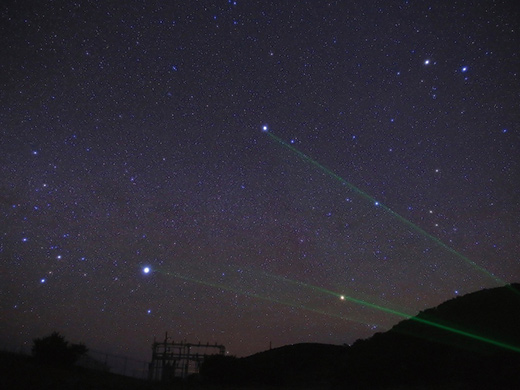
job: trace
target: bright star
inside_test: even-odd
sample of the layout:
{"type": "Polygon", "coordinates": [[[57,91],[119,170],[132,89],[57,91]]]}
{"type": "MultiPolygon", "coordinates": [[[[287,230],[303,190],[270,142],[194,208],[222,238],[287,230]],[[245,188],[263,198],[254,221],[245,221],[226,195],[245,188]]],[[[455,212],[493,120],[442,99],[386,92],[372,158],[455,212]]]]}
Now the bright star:
{"type": "Polygon", "coordinates": [[[424,62],[424,65],[429,65],[430,64],[430,60],[428,59],[427,58],[424,62]]]}
{"type": "Polygon", "coordinates": [[[269,129],[267,125],[265,125],[262,127],[262,131],[264,132],[268,132],[269,129]]]}
{"type": "Polygon", "coordinates": [[[345,296],[343,295],[341,295],[340,298],[340,300],[345,300],[345,296]]]}
{"type": "Polygon", "coordinates": [[[151,270],[150,267],[144,267],[142,271],[143,271],[144,274],[146,274],[150,273],[151,270]]]}

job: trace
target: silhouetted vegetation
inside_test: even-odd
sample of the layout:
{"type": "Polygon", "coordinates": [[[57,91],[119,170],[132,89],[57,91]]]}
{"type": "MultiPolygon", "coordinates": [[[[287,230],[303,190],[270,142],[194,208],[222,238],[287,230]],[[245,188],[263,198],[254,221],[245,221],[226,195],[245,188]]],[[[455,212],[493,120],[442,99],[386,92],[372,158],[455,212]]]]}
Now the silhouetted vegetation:
{"type": "Polygon", "coordinates": [[[68,367],[73,366],[80,357],[88,352],[88,350],[84,344],[70,344],[57,332],[53,332],[52,334],[46,337],[33,339],[32,355],[37,362],[64,367],[68,367]]]}
{"type": "Polygon", "coordinates": [[[349,389],[520,389],[520,284],[481,291],[448,301],[435,308],[426,310],[413,319],[402,321],[387,332],[377,334],[367,340],[359,340],[350,347],[319,344],[297,344],[274,349],[243,358],[217,355],[208,357],[203,363],[199,375],[169,383],[140,381],[104,372],[75,367],[73,371],[67,368],[87,351],[83,345],[70,344],[57,333],[34,341],[33,359],[11,354],[0,354],[0,388],[30,389],[35,388],[91,389],[157,389],[181,386],[186,389],[266,388],[349,389]],[[43,366],[40,361],[53,364],[43,366]]]}
{"type": "Polygon", "coordinates": [[[0,352],[0,390],[32,390],[36,389],[83,390],[148,390],[171,389],[171,385],[165,386],[159,383],[127,377],[97,370],[92,370],[80,367],[67,368],[54,365],[40,364],[32,357],[6,352],[0,352]]]}

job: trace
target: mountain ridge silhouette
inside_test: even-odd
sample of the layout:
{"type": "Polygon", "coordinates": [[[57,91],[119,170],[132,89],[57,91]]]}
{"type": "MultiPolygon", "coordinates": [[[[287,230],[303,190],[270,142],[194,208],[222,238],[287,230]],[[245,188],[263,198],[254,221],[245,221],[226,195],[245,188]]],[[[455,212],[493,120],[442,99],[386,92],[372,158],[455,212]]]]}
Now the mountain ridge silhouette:
{"type": "Polygon", "coordinates": [[[357,341],[350,346],[343,346],[313,343],[294,344],[273,349],[228,362],[228,372],[219,371],[221,383],[239,385],[251,384],[277,386],[330,386],[334,388],[370,389],[398,387],[411,388],[428,385],[444,388],[480,389],[495,388],[520,388],[520,313],[520,283],[485,289],[454,298],[420,312],[417,316],[401,321],[384,333],[378,333],[369,338],[357,341]]]}

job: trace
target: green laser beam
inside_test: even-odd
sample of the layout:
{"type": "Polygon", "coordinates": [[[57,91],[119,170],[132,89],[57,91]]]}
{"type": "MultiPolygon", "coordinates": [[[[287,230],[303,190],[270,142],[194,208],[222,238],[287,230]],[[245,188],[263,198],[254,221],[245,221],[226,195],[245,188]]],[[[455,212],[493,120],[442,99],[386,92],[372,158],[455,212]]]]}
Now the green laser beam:
{"type": "Polygon", "coordinates": [[[362,300],[351,297],[347,295],[338,293],[324,288],[299,281],[287,278],[287,277],[268,274],[264,273],[265,275],[285,281],[285,282],[309,289],[329,295],[333,296],[342,300],[347,300],[354,303],[367,307],[381,311],[401,317],[408,318],[412,318],[411,315],[378,305],[362,300]]]}
{"type": "Polygon", "coordinates": [[[406,314],[387,308],[367,302],[347,296],[342,296],[346,300],[365,306],[411,320],[417,322],[450,332],[470,338],[476,340],[516,352],[520,352],[520,347],[504,343],[499,341],[484,337],[455,328],[444,325],[415,316],[410,316],[406,314]]]}
{"type": "Polygon", "coordinates": [[[155,271],[165,275],[170,276],[193,283],[198,284],[231,292],[254,298],[261,300],[279,304],[281,305],[312,312],[322,315],[363,324],[368,325],[368,323],[362,321],[354,318],[324,311],[304,305],[265,296],[249,291],[245,291],[218,283],[198,279],[177,273],[155,269],[155,271]]]}
{"type": "Polygon", "coordinates": [[[348,300],[358,304],[362,304],[363,306],[372,308],[402,317],[405,316],[408,318],[414,317],[410,314],[406,314],[402,312],[374,304],[367,301],[353,298],[343,293],[341,294],[324,288],[288,278],[284,276],[275,275],[264,272],[263,274],[268,277],[277,279],[282,281],[286,283],[292,284],[309,289],[313,291],[322,293],[336,297],[342,300],[348,300]]]}
{"type": "MultiPolygon", "coordinates": [[[[520,347],[477,335],[468,332],[414,316],[392,309],[336,292],[327,289],[284,277],[264,273],[264,275],[281,280],[285,282],[326,294],[334,297],[338,299],[347,301],[382,312],[424,324],[485,343],[516,352],[520,352],[520,347]]],[[[352,318],[320,310],[299,304],[265,296],[249,291],[244,291],[218,283],[201,280],[177,273],[167,271],[155,270],[157,272],[183,280],[236,293],[258,299],[282,305],[309,311],[319,314],[337,318],[344,320],[353,321],[365,324],[367,323],[352,318]]]]}
{"type": "Polygon", "coordinates": [[[516,352],[520,352],[520,347],[515,346],[484,337],[480,336],[454,328],[420,318],[416,317],[412,317],[411,320],[425,324],[434,327],[441,329],[457,334],[489,344],[516,352]]]}
{"type": "MultiPolygon", "coordinates": [[[[332,291],[316,286],[283,277],[286,282],[294,284],[327,294],[331,295],[338,298],[355,303],[362,306],[367,307],[390,314],[427,325],[463,336],[492,345],[516,352],[520,352],[520,347],[519,347],[471,333],[421,318],[404,313],[352,297],[332,291]]],[[[274,274],[273,277],[277,277],[274,274]]]]}
{"type": "Polygon", "coordinates": [[[449,252],[455,255],[469,264],[477,270],[490,277],[500,285],[508,284],[496,276],[486,269],[472,261],[467,257],[460,253],[412,222],[378,201],[367,193],[363,191],[318,162],[276,136],[270,131],[264,132],[271,138],[294,153],[305,161],[310,163],[361,196],[367,199],[391,215],[412,229],[428,238],[449,252]]]}

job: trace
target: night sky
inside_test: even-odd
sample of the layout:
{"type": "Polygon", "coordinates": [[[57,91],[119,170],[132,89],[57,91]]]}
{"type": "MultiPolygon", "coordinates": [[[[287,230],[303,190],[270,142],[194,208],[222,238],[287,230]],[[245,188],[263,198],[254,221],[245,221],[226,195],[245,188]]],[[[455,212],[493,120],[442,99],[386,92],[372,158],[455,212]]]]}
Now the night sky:
{"type": "Polygon", "coordinates": [[[389,328],[404,318],[361,304],[353,299],[411,315],[459,295],[520,280],[520,7],[516,1],[227,1],[2,1],[0,28],[0,347],[31,349],[32,339],[58,331],[72,342],[84,342],[88,348],[150,360],[153,337],[162,340],[166,331],[174,341],[223,343],[232,355],[245,356],[273,347],[302,342],[348,344],[389,328]]]}

